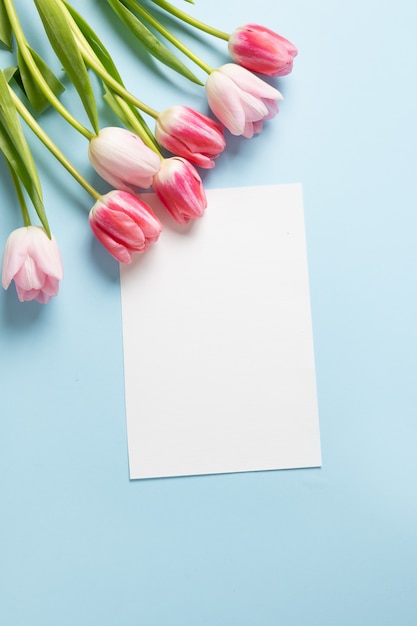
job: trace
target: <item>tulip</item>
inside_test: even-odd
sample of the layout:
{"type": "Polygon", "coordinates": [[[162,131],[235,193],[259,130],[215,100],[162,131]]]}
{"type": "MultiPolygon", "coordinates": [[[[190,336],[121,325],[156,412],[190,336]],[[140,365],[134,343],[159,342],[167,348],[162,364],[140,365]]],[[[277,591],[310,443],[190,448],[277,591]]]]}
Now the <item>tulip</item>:
{"type": "Polygon", "coordinates": [[[112,190],[100,198],[90,211],[89,218],[90,227],[97,238],[113,257],[120,262],[127,264],[131,262],[133,253],[143,253],[158,239],[162,229],[160,222],[146,203],[132,194],[122,190],[112,190]]]}
{"type": "Polygon", "coordinates": [[[186,106],[173,106],[160,113],[157,119],[155,132],[157,141],[165,148],[174,154],[184,158],[198,166],[205,168],[212,168],[215,164],[213,160],[223,151],[226,145],[223,126],[210,118],[186,106]]]}
{"type": "Polygon", "coordinates": [[[207,205],[207,200],[200,176],[194,167],[187,161],[180,157],[172,157],[164,160],[158,173],[154,176],[153,187],[155,192],[165,207],[176,221],[181,224],[187,224],[191,218],[198,218],[202,216],[207,205]]]}
{"type": "Polygon", "coordinates": [[[118,127],[108,127],[103,129],[90,141],[88,154],[91,162],[97,173],[112,186],[119,190],[135,193],[141,188],[146,189],[151,186],[153,176],[160,168],[160,157],[143,142],[141,138],[126,129],[118,127]]]}
{"type": "Polygon", "coordinates": [[[57,295],[59,290],[59,282],[63,277],[62,261],[57,243],[53,237],[50,239],[44,229],[38,226],[26,226],[14,230],[7,239],[3,257],[2,276],[2,286],[7,290],[10,284],[14,280],[18,297],[21,302],[35,300],[43,304],[49,302],[51,298],[57,295]]]}
{"type": "Polygon", "coordinates": [[[289,41],[268,28],[255,24],[247,24],[234,31],[230,37],[228,45],[230,54],[235,62],[249,70],[269,76],[283,76],[289,74],[292,70],[294,57],[297,55],[297,48],[289,41]]]}
{"type": "Polygon", "coordinates": [[[230,63],[222,66],[210,74],[206,82],[206,92],[209,105],[215,115],[233,135],[242,135],[248,139],[262,130],[263,120],[272,119],[278,112],[278,107],[276,101],[284,99],[279,91],[241,66],[230,63]]]}

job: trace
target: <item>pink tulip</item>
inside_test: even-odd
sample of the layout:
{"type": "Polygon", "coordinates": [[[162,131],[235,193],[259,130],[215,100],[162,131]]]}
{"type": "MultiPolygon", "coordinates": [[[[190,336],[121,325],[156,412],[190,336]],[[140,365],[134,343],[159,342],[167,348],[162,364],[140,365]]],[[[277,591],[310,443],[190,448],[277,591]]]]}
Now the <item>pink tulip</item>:
{"type": "Polygon", "coordinates": [[[279,91],[241,66],[230,63],[222,66],[210,74],[206,82],[206,92],[209,105],[213,112],[233,135],[242,135],[247,138],[251,138],[255,133],[259,133],[262,129],[263,121],[273,118],[278,112],[277,101],[284,99],[279,91]]]}
{"type": "Polygon", "coordinates": [[[155,192],[163,204],[178,223],[183,224],[188,223],[191,218],[198,218],[202,216],[207,205],[207,200],[200,176],[196,170],[189,162],[182,158],[178,157],[171,157],[162,162],[160,170],[154,177],[153,186],[155,192]]]}
{"type": "Polygon", "coordinates": [[[97,173],[112,186],[117,189],[135,193],[140,189],[148,189],[151,185],[153,176],[160,168],[160,157],[145,144],[139,136],[123,128],[117,127],[109,127],[102,129],[89,143],[89,157],[92,164],[97,173]]]}
{"type": "Polygon", "coordinates": [[[268,28],[255,24],[247,24],[234,31],[230,37],[228,46],[230,54],[235,62],[249,70],[269,76],[283,76],[289,74],[292,70],[294,58],[298,52],[296,47],[289,41],[268,28]]]}
{"type": "Polygon", "coordinates": [[[186,106],[173,106],[160,113],[156,123],[156,139],[161,145],[174,154],[184,158],[198,166],[205,168],[212,168],[215,164],[213,160],[225,149],[224,129],[222,125],[206,116],[186,106]]]}
{"type": "Polygon", "coordinates": [[[100,198],[90,211],[89,218],[90,227],[97,238],[113,257],[120,262],[128,264],[132,261],[132,253],[143,253],[158,239],[162,229],[160,222],[146,203],[128,192],[112,190],[100,198]]]}
{"type": "Polygon", "coordinates": [[[14,279],[18,297],[21,302],[35,300],[43,304],[49,302],[51,298],[57,295],[59,290],[59,282],[63,277],[62,262],[58,246],[54,237],[50,239],[42,227],[34,226],[26,226],[14,230],[7,239],[3,257],[2,278],[2,285],[6,290],[14,279]]]}

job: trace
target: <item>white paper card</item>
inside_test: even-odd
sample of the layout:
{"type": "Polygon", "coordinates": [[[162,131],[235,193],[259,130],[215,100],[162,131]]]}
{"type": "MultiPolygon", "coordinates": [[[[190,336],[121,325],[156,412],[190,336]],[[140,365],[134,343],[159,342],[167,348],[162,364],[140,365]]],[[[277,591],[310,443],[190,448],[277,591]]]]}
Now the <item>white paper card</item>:
{"type": "MultiPolygon", "coordinates": [[[[321,459],[302,196],[301,184],[208,190],[208,207],[203,218],[183,228],[165,219],[164,231],[156,245],[131,265],[121,267],[121,281],[126,402],[130,475],[131,479],[320,466],[321,459]]],[[[162,215],[159,203],[153,193],[146,197],[158,215],[162,215]]]]}

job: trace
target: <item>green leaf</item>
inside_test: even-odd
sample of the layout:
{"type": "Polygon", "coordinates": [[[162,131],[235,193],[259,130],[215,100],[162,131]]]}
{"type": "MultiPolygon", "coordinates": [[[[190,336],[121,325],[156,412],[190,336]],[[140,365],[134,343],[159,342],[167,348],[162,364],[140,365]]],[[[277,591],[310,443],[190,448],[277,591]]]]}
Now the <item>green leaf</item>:
{"type": "Polygon", "coordinates": [[[49,236],[50,234],[48,223],[42,199],[42,191],[35,163],[22,129],[9,89],[5,74],[0,70],[0,150],[2,151],[24,186],[34,206],[39,218],[49,236]]]}
{"type": "Polygon", "coordinates": [[[84,19],[70,4],[63,0],[66,8],[75,22],[88,43],[108,73],[121,84],[123,84],[121,77],[115,64],[111,56],[97,35],[84,19]]]}
{"type": "Polygon", "coordinates": [[[18,72],[19,71],[17,66],[9,66],[11,67],[4,68],[3,73],[7,83],[11,83],[10,82],[15,76],[18,72]]]}
{"type": "Polygon", "coordinates": [[[151,54],[160,61],[193,82],[201,85],[201,82],[176,56],[128,9],[125,7],[121,0],[108,0],[108,2],[118,16],[151,54]]]}
{"type": "Polygon", "coordinates": [[[97,108],[93,90],[88,75],[87,69],[72,31],[67,20],[65,10],[61,4],[55,0],[34,0],[45,30],[51,45],[83,102],[84,107],[95,132],[98,133],[98,125],[99,127],[97,108]]]}
{"type": "Polygon", "coordinates": [[[4,0],[0,0],[0,41],[10,50],[12,50],[12,31],[10,22],[4,4],[4,0]]]}
{"type": "MultiPolygon", "coordinates": [[[[29,101],[36,111],[40,113],[46,109],[50,104],[28,67],[23,56],[19,48],[18,53],[18,63],[23,89],[29,101]]],[[[28,50],[46,82],[52,91],[57,97],[64,91],[64,87],[43,59],[39,56],[37,52],[29,47],[26,48],[28,50]]]]}
{"type": "Polygon", "coordinates": [[[4,127],[6,132],[20,154],[32,176],[34,184],[40,196],[41,194],[41,187],[36,168],[29,148],[24,135],[16,109],[9,91],[9,87],[4,73],[0,70],[0,121],[4,127]]]}
{"type": "Polygon", "coordinates": [[[50,230],[42,198],[35,187],[34,182],[21,155],[7,133],[3,125],[0,121],[0,150],[3,154],[25,188],[32,202],[36,212],[48,236],[51,236],[50,230]]]}

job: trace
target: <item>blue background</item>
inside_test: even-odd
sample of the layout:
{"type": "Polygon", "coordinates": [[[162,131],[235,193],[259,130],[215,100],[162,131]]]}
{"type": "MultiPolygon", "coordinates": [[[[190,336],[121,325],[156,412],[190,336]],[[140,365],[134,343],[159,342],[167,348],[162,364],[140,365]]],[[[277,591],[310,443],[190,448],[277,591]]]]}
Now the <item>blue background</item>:
{"type": "MultiPolygon", "coordinates": [[[[186,10],[226,31],[250,20],[267,25],[293,41],[300,49],[291,76],[271,80],[284,94],[279,116],[265,125],[264,133],[251,140],[231,137],[214,170],[203,173],[207,188],[294,182],[303,183],[323,460],[323,468],[317,469],[136,481],[128,478],[118,266],[91,236],[86,219],[92,201],[35,139],[30,139],[39,167],[49,219],[63,255],[66,275],[58,298],[46,306],[18,303],[13,287],[0,294],[1,419],[0,424],[0,623],[6,626],[138,626],[277,626],[414,625],[417,621],[417,510],[416,477],[417,412],[416,320],[417,220],[416,204],[417,88],[417,5],[410,0],[335,0],[274,2],[241,0],[232,7],[220,0],[197,1],[195,7],[184,5],[186,10]]],[[[128,87],[157,110],[180,102],[205,110],[204,91],[133,51],[133,41],[114,21],[104,1],[73,0],[110,49],[128,87]]],[[[43,118],[45,128],[100,191],[108,190],[88,165],[86,141],[50,111],[43,118]]],[[[2,162],[1,167],[0,246],[20,222],[16,200],[2,162]]],[[[26,0],[17,0],[30,42],[59,71],[59,66],[34,20],[35,10],[26,0]]],[[[188,34],[185,38],[214,67],[228,60],[223,42],[188,34]]],[[[78,99],[69,87],[62,100],[86,124],[78,99]]],[[[261,206],[253,207],[253,228],[264,228],[261,206]]],[[[115,121],[102,106],[102,126],[115,121]]],[[[5,51],[0,53],[2,67],[11,62],[5,51]]]]}

